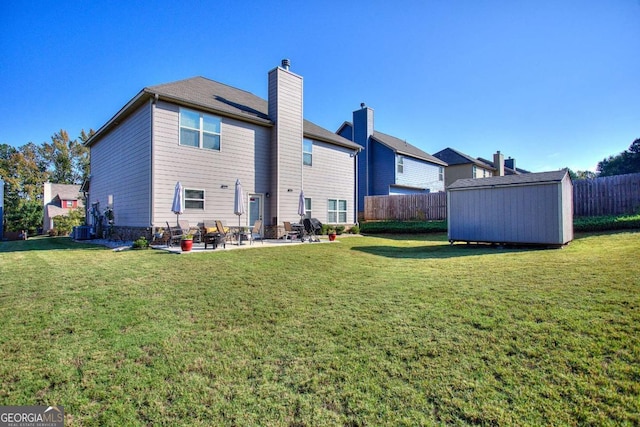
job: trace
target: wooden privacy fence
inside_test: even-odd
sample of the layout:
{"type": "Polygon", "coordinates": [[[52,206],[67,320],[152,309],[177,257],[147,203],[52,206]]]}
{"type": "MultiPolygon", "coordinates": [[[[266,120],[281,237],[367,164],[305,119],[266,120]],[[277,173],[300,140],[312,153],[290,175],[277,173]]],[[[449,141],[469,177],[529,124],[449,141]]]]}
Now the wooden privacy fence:
{"type": "Polygon", "coordinates": [[[447,200],[445,192],[407,195],[369,196],[365,197],[365,202],[364,219],[372,221],[379,220],[442,220],[446,219],[447,211],[447,200]]]}
{"type": "MultiPolygon", "coordinates": [[[[640,173],[573,181],[573,198],[574,216],[591,216],[633,214],[640,212],[640,173]]],[[[365,196],[365,204],[364,219],[369,221],[384,220],[445,220],[447,215],[447,203],[446,192],[437,193],[406,195],[378,196],[365,196]]]]}
{"type": "Polygon", "coordinates": [[[576,180],[573,182],[574,212],[574,216],[590,216],[611,215],[632,214],[640,211],[640,173],[635,174],[621,175],[582,180],[576,180]]]}

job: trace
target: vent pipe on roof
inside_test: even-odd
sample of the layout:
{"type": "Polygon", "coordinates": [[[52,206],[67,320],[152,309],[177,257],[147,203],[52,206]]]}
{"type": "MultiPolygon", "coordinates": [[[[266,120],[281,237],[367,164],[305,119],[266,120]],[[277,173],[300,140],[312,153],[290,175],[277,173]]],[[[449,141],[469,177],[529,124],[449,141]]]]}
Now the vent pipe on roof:
{"type": "Polygon", "coordinates": [[[286,70],[289,70],[290,66],[290,60],[288,59],[282,59],[281,63],[281,67],[286,70]]]}

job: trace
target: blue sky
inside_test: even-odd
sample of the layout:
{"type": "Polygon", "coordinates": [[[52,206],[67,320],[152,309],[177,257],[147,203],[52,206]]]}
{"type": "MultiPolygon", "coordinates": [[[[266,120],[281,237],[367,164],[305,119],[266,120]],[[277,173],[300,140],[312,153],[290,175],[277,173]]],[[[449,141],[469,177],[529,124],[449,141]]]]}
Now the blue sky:
{"type": "Polygon", "coordinates": [[[201,75],[267,97],[267,72],[289,57],[292,71],[304,77],[304,117],[328,129],[335,130],[364,102],[375,110],[375,129],[405,140],[431,154],[449,146],[475,157],[490,158],[496,150],[515,158],[518,166],[535,172],[569,167],[575,170],[593,170],[599,160],[627,149],[640,134],[640,0],[527,0],[317,1],[130,1],[58,1],[2,2],[0,6],[0,142],[18,146],[28,142],[43,143],[61,128],[76,138],[82,129],[98,129],[144,87],[201,75]]]}

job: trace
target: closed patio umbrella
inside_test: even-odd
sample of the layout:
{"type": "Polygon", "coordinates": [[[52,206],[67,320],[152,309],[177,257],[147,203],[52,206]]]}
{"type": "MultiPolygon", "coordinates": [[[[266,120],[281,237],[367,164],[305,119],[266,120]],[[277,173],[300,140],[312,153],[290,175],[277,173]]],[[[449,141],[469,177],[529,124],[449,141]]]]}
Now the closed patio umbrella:
{"type": "Polygon", "coordinates": [[[177,219],[177,225],[179,220],[179,215],[184,212],[184,207],[183,188],[180,182],[178,181],[175,186],[174,195],[172,206],[172,212],[176,213],[177,219]]]}
{"type": "Polygon", "coordinates": [[[304,192],[301,190],[299,197],[298,210],[298,214],[301,218],[301,222],[302,222],[302,218],[305,216],[305,199],[304,192]]]}
{"type": "Polygon", "coordinates": [[[238,215],[239,221],[239,227],[240,225],[240,217],[245,213],[243,189],[239,179],[237,179],[235,186],[234,210],[234,214],[238,215]]]}

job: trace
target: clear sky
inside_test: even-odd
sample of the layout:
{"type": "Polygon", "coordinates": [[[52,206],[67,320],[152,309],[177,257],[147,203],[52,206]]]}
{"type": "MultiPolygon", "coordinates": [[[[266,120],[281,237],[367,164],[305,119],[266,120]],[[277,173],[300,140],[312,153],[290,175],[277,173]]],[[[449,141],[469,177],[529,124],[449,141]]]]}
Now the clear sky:
{"type": "Polygon", "coordinates": [[[143,88],[199,75],[267,97],[267,72],[288,57],[292,71],[304,77],[304,117],[334,132],[364,102],[375,111],[375,129],[402,139],[432,154],[448,146],[475,157],[491,158],[496,149],[516,159],[517,166],[536,172],[569,167],[575,170],[594,170],[598,161],[627,149],[640,134],[640,0],[526,0],[262,1],[39,1],[0,1],[0,142],[15,145],[46,142],[57,131],[65,128],[73,139],[84,129],[98,129],[143,88]]]}

